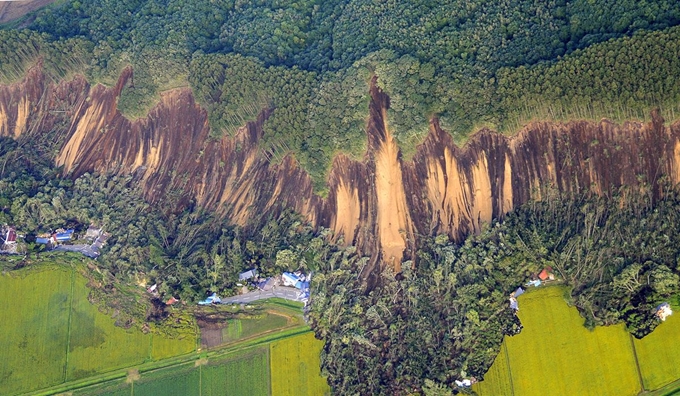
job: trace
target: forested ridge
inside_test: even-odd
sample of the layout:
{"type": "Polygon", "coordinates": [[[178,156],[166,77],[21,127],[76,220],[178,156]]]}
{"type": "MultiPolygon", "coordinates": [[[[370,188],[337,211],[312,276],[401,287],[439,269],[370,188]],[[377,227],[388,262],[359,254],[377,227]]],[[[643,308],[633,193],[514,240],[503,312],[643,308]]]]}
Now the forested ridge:
{"type": "MultiPolygon", "coordinates": [[[[207,114],[213,140],[229,135],[270,108],[259,148],[275,162],[290,153],[313,179],[315,190],[323,195],[332,159],[342,152],[357,160],[366,153],[366,124],[371,80],[390,97],[387,119],[404,156],[410,156],[427,132],[433,116],[460,144],[481,125],[512,134],[530,119],[596,119],[605,116],[618,121],[644,118],[655,105],[672,122],[680,111],[680,3],[672,1],[569,1],[527,2],[354,0],[350,1],[287,1],[65,0],[31,14],[13,28],[0,29],[0,84],[16,81],[37,61],[55,83],[81,73],[90,82],[114,86],[125,66],[132,65],[134,73],[118,97],[117,108],[130,118],[144,116],[165,90],[188,85],[207,114]]],[[[66,125],[55,125],[53,130],[0,139],[0,224],[11,224],[26,235],[26,255],[1,257],[3,271],[38,262],[45,248],[34,243],[36,235],[65,226],[82,233],[91,223],[103,226],[111,236],[95,266],[106,276],[121,282],[158,282],[160,293],[194,303],[212,290],[224,295],[234,294],[239,272],[256,267],[264,276],[292,270],[314,271],[310,321],[318,337],[326,341],[321,364],[336,394],[398,394],[458,391],[452,381],[471,376],[481,379],[499,351],[503,336],[521,332],[521,324],[508,306],[507,295],[543,268],[550,265],[569,290],[568,300],[578,308],[587,327],[624,323],[633,336],[643,337],[658,325],[652,309],[662,301],[677,301],[680,269],[679,195],[666,177],[660,177],[663,197],[652,197],[650,186],[628,190],[624,187],[610,197],[552,192],[539,201],[526,203],[459,244],[442,235],[419,235],[415,252],[396,275],[388,265],[371,289],[359,275],[372,259],[324,228],[315,229],[292,211],[262,216],[241,227],[191,202],[180,213],[143,201],[138,175],[86,174],[74,180],[53,165],[66,125]]]]}
{"type": "Polygon", "coordinates": [[[123,91],[117,106],[129,117],[143,116],[158,100],[159,91],[189,84],[204,107],[208,109],[214,137],[231,133],[246,120],[253,120],[262,106],[275,109],[266,126],[263,147],[278,158],[291,152],[314,179],[316,189],[321,191],[333,156],[340,151],[358,158],[365,148],[361,131],[366,119],[367,84],[373,74],[391,99],[390,118],[396,137],[407,157],[426,133],[430,118],[437,115],[443,127],[462,142],[481,125],[512,133],[529,119],[612,118],[618,121],[646,117],[651,107],[660,106],[666,119],[673,120],[678,109],[679,42],[680,5],[666,0],[640,3],[636,1],[600,2],[558,0],[540,4],[528,2],[396,1],[198,1],[194,2],[126,0],[117,2],[67,1],[47,7],[28,16],[19,29],[1,30],[3,47],[0,70],[4,81],[17,79],[39,55],[57,80],[73,72],[84,73],[90,81],[114,85],[123,66],[132,65],[136,74],[123,91]]]}

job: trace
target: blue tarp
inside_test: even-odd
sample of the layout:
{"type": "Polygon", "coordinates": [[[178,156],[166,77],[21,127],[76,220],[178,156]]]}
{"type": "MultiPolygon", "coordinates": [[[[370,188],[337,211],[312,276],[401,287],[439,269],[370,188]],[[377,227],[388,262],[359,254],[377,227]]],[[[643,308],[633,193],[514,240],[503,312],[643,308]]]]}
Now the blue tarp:
{"type": "Polygon", "coordinates": [[[524,293],[524,288],[523,290],[520,286],[514,293],[514,297],[516,298],[524,293]]]}
{"type": "Polygon", "coordinates": [[[205,300],[197,302],[200,305],[207,305],[220,303],[221,301],[220,297],[215,293],[214,293],[205,300]]]}
{"type": "Polygon", "coordinates": [[[47,238],[36,238],[36,243],[41,244],[47,244],[49,243],[49,239],[47,238]]]}
{"type": "Polygon", "coordinates": [[[515,310],[518,310],[518,303],[516,299],[511,299],[510,302],[510,307],[515,310]]]}
{"type": "Polygon", "coordinates": [[[295,287],[301,290],[304,290],[309,289],[309,282],[305,281],[298,281],[297,283],[296,281],[295,287]]]}

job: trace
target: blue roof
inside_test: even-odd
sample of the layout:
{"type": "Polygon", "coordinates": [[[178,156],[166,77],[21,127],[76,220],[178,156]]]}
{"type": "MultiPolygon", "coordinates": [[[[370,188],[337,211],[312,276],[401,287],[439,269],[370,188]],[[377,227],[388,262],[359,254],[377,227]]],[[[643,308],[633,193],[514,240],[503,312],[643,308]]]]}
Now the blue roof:
{"type": "Polygon", "coordinates": [[[42,238],[38,237],[40,238],[36,238],[36,243],[41,244],[47,244],[49,243],[49,239],[47,238],[42,238]]]}
{"type": "Polygon", "coordinates": [[[510,307],[513,309],[518,310],[518,304],[517,300],[513,299],[511,300],[510,301],[510,307]]]}
{"type": "Polygon", "coordinates": [[[517,297],[523,294],[525,290],[520,287],[519,286],[515,292],[514,291],[514,296],[517,297]]]}
{"type": "Polygon", "coordinates": [[[292,280],[297,281],[299,280],[299,277],[293,273],[285,272],[281,275],[287,277],[292,280]]]}
{"type": "Polygon", "coordinates": [[[71,239],[73,232],[74,234],[74,229],[70,229],[66,231],[61,233],[57,233],[56,235],[56,239],[59,240],[67,240],[71,239]]]}

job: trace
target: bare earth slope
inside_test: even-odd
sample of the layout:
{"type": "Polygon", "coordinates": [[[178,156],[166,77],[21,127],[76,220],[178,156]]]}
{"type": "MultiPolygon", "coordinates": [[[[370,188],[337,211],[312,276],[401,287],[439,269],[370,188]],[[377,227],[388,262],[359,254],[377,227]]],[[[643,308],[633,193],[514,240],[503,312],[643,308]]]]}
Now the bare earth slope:
{"type": "Polygon", "coordinates": [[[30,12],[34,11],[38,9],[54,2],[56,0],[22,0],[18,1],[0,1],[0,24],[14,20],[19,18],[30,12]]]}
{"type": "Polygon", "coordinates": [[[334,159],[328,180],[329,192],[327,200],[313,194],[310,178],[290,156],[274,165],[257,148],[269,110],[263,110],[257,121],[246,125],[232,138],[210,139],[206,112],[194,100],[189,88],[167,91],[146,118],[130,121],[116,110],[117,97],[133,70],[125,69],[116,87],[91,86],[80,77],[55,85],[48,82],[38,66],[30,70],[22,82],[0,87],[0,135],[19,137],[23,135],[52,133],[60,149],[55,161],[74,177],[89,171],[136,175],[149,201],[168,203],[178,209],[192,202],[223,214],[233,223],[243,225],[288,207],[300,212],[313,224],[330,228],[374,258],[365,271],[374,272],[376,262],[390,263],[398,270],[401,259],[410,257],[418,236],[445,233],[458,240],[532,198],[540,199],[548,184],[566,193],[590,191],[599,195],[610,195],[625,186],[660,196],[659,178],[667,174],[673,183],[680,182],[680,122],[668,127],[655,112],[652,123],[629,122],[619,126],[603,119],[600,123],[581,121],[563,123],[535,122],[511,138],[486,130],[478,131],[462,149],[456,146],[448,133],[441,130],[436,119],[431,121],[430,132],[411,161],[403,161],[386,117],[390,99],[372,83],[367,129],[368,149],[361,163],[340,155],[334,159]]]}

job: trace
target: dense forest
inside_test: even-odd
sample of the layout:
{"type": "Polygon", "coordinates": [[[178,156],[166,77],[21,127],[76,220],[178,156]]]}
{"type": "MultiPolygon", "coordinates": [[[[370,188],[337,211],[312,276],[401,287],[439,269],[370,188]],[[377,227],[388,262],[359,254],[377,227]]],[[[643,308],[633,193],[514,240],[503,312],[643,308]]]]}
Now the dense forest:
{"type": "MultiPolygon", "coordinates": [[[[365,153],[370,80],[374,77],[391,100],[387,118],[406,158],[426,134],[432,116],[460,143],[482,125],[512,134],[531,119],[611,118],[617,120],[645,118],[652,106],[659,106],[667,120],[676,120],[680,107],[680,3],[669,0],[645,1],[477,1],[316,0],[288,1],[64,0],[26,16],[23,20],[0,28],[0,84],[18,81],[38,60],[54,82],[82,73],[90,83],[115,84],[122,69],[132,64],[134,73],[118,100],[118,109],[129,118],[143,116],[165,90],[187,85],[207,112],[213,139],[232,134],[267,108],[273,111],[265,123],[261,149],[275,161],[290,153],[313,178],[316,191],[323,195],[330,162],[339,151],[358,159],[365,153]]],[[[2,270],[23,266],[47,253],[34,241],[38,234],[69,226],[82,233],[90,224],[102,225],[111,236],[94,266],[105,275],[121,282],[158,282],[160,292],[192,303],[210,291],[234,294],[239,272],[256,267],[263,276],[300,268],[314,273],[310,322],[318,337],[326,341],[321,366],[337,394],[403,394],[429,390],[450,391],[454,380],[470,376],[481,379],[498,352],[503,336],[521,332],[521,324],[508,305],[508,294],[547,265],[570,290],[568,300],[579,309],[586,327],[624,323],[633,336],[644,337],[658,324],[652,310],[658,303],[677,297],[680,268],[680,194],[666,185],[664,197],[656,201],[642,192],[622,189],[615,197],[568,196],[553,192],[541,201],[527,203],[458,245],[444,235],[423,235],[412,258],[398,275],[386,269],[372,290],[359,275],[370,260],[323,229],[314,229],[293,211],[256,219],[241,228],[191,202],[180,214],[144,201],[135,175],[86,174],[74,180],[53,165],[64,127],[56,124],[57,130],[11,138],[0,136],[0,224],[14,224],[26,237],[26,255],[0,259],[2,270]]]]}
{"type": "Polygon", "coordinates": [[[680,96],[680,54],[679,41],[680,5],[672,1],[576,1],[554,0],[540,4],[528,1],[491,3],[480,1],[297,1],[195,1],[190,3],[167,0],[81,1],[67,0],[28,15],[19,28],[0,30],[0,81],[18,80],[37,57],[42,57],[46,68],[57,80],[75,72],[85,74],[92,83],[114,84],[122,68],[132,64],[136,75],[123,92],[117,106],[128,117],[141,117],[158,99],[160,91],[189,84],[209,113],[214,137],[229,134],[245,121],[254,119],[263,106],[275,109],[265,128],[264,148],[277,158],[290,152],[313,177],[317,190],[323,192],[325,178],[334,154],[342,151],[354,157],[362,156],[368,82],[373,74],[391,99],[390,122],[407,158],[427,131],[429,119],[435,115],[459,143],[481,125],[512,133],[530,119],[609,118],[619,121],[632,118],[645,118],[652,106],[660,106],[666,119],[675,120],[680,96]]]}

